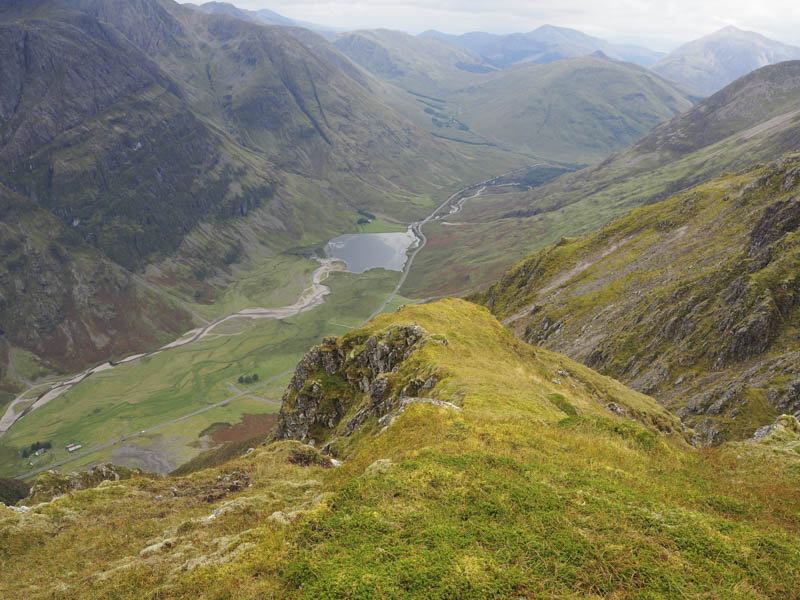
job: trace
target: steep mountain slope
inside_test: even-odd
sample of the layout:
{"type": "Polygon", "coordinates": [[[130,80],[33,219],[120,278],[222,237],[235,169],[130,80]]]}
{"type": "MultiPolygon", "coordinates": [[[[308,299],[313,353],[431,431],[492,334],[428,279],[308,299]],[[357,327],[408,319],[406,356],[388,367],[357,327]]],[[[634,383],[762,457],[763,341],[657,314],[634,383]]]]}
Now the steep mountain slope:
{"type": "Polygon", "coordinates": [[[466,201],[459,212],[446,220],[454,225],[434,224],[426,230],[430,243],[419,259],[404,291],[411,297],[424,297],[476,290],[500,276],[514,261],[561,238],[588,233],[626,213],[633,207],[662,200],[678,191],[709,180],[724,173],[750,168],[756,162],[772,161],[800,146],[800,61],[791,61],[762,68],[742,78],[685,113],[655,128],[633,145],[598,164],[532,189],[509,186],[487,191],[479,199],[466,201]]]}
{"type": "Polygon", "coordinates": [[[341,338],[328,338],[301,361],[284,402],[282,433],[305,425],[315,441],[330,440],[336,463],[317,449],[294,440],[276,441],[213,469],[182,477],[154,478],[105,466],[75,477],[46,474],[33,486],[29,510],[0,508],[0,550],[5,568],[0,590],[8,598],[139,598],[154,594],[174,598],[241,597],[319,598],[324,597],[478,598],[501,597],[727,597],[741,600],[792,597],[798,593],[798,492],[797,421],[787,416],[760,442],[698,452],[685,445],[675,420],[652,400],[559,355],[515,341],[484,309],[459,300],[403,308],[341,338]]]}
{"type": "Polygon", "coordinates": [[[775,41],[754,32],[740,30],[732,26],[727,26],[719,31],[681,46],[662,58],[652,66],[652,69],[678,83],[703,95],[711,95],[735,80],[758,68],[784,61],[800,59],[800,48],[775,41]]]}
{"type": "Polygon", "coordinates": [[[685,94],[670,83],[643,68],[598,57],[583,57],[539,65],[517,66],[494,76],[485,84],[458,91],[453,98],[462,108],[459,117],[473,129],[486,137],[547,159],[575,163],[596,161],[629,144],[656,125],[689,109],[693,105],[685,94]]]}
{"type": "Polygon", "coordinates": [[[696,430],[695,442],[705,444],[748,437],[782,413],[800,415],[799,339],[800,291],[797,230],[800,226],[800,155],[793,154],[777,163],[741,175],[722,178],[632,213],[591,236],[567,240],[524,259],[480,298],[522,338],[564,353],[657,398],[696,430]]]}
{"type": "Polygon", "coordinates": [[[481,56],[488,62],[498,67],[505,67],[520,62],[546,63],[561,59],[585,56],[600,51],[612,58],[635,63],[644,66],[648,66],[656,62],[663,54],[639,46],[620,44],[613,44],[573,29],[544,25],[531,32],[500,35],[481,32],[474,32],[461,35],[449,35],[434,31],[425,31],[420,37],[445,39],[481,56]]]}
{"type": "Polygon", "coordinates": [[[124,354],[173,339],[192,325],[187,311],[162,293],[153,290],[139,278],[107,259],[49,212],[39,209],[28,200],[0,186],[0,354],[0,380],[7,395],[14,391],[12,382],[6,379],[7,369],[14,364],[8,355],[12,347],[24,348],[50,361],[50,365],[76,370],[87,362],[93,362],[109,356],[124,354]]]}
{"type": "MultiPolygon", "coordinates": [[[[457,148],[437,140],[390,109],[370,90],[381,86],[318,35],[282,27],[268,27],[227,16],[207,14],[166,0],[38,0],[28,3],[8,2],[0,5],[0,70],[6,83],[0,91],[0,182],[32,213],[44,212],[66,254],[82,255],[83,276],[59,276],[58,297],[107,298],[108,313],[130,317],[86,331],[93,344],[35,344],[29,332],[13,341],[34,352],[53,348],[46,357],[63,369],[102,354],[142,347],[187,324],[185,309],[170,323],[156,316],[164,305],[163,299],[134,309],[85,273],[112,271],[129,283],[133,271],[150,279],[141,285],[166,287],[186,301],[211,300],[235,280],[232,264],[301,246],[318,244],[355,226],[357,209],[375,210],[404,219],[419,218],[434,201],[435,194],[478,170],[505,166],[507,158],[481,149],[457,148]],[[110,345],[107,340],[112,330],[131,343],[110,345]]],[[[51,327],[49,336],[97,321],[67,309],[64,302],[25,303],[14,278],[4,281],[3,330],[18,329],[6,324],[21,315],[51,327]]],[[[138,290],[127,298],[144,298],[142,289],[138,290]]]]}
{"type": "Polygon", "coordinates": [[[380,78],[395,84],[403,89],[425,94],[444,94],[484,79],[480,75],[492,72],[494,68],[486,66],[476,54],[436,38],[420,38],[397,31],[381,29],[350,32],[337,37],[333,42],[336,47],[358,64],[380,78]]]}
{"type": "Polygon", "coordinates": [[[553,62],[543,65],[526,64],[499,71],[485,66],[476,55],[448,44],[434,37],[417,38],[388,30],[353,32],[337,38],[334,44],[354,61],[377,76],[410,92],[404,98],[387,90],[383,95],[387,102],[438,136],[473,144],[489,145],[518,152],[533,158],[585,164],[605,157],[628,144],[657,124],[689,108],[691,103],[688,93],[649,71],[628,63],[616,62],[603,57],[586,57],[553,62]]]}

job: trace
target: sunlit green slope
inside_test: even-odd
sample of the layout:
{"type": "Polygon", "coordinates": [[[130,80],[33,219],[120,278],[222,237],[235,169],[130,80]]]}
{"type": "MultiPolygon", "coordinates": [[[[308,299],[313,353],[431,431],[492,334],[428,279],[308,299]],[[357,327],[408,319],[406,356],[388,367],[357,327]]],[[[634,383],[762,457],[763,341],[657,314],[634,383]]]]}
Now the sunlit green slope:
{"type": "MultiPolygon", "coordinates": [[[[652,400],[565,358],[514,339],[485,309],[456,299],[401,309],[341,338],[329,338],[301,361],[283,404],[281,435],[307,427],[305,437],[319,442],[315,448],[290,439],[273,442],[212,470],[167,480],[121,473],[122,479],[65,495],[21,514],[1,508],[2,596],[9,598],[553,598],[790,598],[799,594],[798,507],[800,475],[793,421],[788,420],[763,441],[699,452],[687,446],[677,420],[652,400]],[[341,466],[318,452],[323,441],[341,466]]],[[[49,475],[34,488],[33,504],[69,487],[68,482],[49,475]]],[[[79,488],[115,474],[98,471],[74,482],[79,488]]]]}

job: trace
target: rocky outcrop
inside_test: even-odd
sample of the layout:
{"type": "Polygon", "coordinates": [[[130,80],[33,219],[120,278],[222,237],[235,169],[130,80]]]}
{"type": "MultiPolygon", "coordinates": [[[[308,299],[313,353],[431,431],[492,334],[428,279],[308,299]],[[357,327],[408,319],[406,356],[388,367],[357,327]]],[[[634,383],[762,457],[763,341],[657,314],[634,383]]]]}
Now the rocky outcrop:
{"type": "Polygon", "coordinates": [[[117,481],[130,478],[143,473],[141,470],[118,466],[110,463],[95,466],[86,471],[75,472],[65,476],[54,471],[48,471],[39,476],[31,488],[29,498],[31,503],[47,502],[58,496],[72,492],[96,487],[105,481],[117,481]]]}
{"type": "Polygon", "coordinates": [[[334,430],[341,435],[348,436],[355,432],[371,417],[383,417],[400,408],[403,399],[416,396],[421,392],[433,389],[440,377],[437,373],[418,373],[413,369],[400,373],[400,369],[413,354],[430,342],[447,344],[447,340],[441,336],[431,335],[418,325],[395,326],[378,335],[354,335],[341,338],[329,337],[305,355],[299,363],[283,397],[276,439],[293,439],[315,443],[324,442],[334,430]]]}
{"type": "Polygon", "coordinates": [[[800,195],[800,155],[792,154],[770,165],[761,166],[746,174],[688,191],[622,219],[589,238],[562,242],[522,261],[479,300],[492,307],[523,340],[561,352],[660,400],[695,431],[694,442],[705,446],[731,439],[743,439],[782,413],[795,414],[800,408],[797,357],[800,349],[797,313],[800,302],[800,235],[800,195]]]}

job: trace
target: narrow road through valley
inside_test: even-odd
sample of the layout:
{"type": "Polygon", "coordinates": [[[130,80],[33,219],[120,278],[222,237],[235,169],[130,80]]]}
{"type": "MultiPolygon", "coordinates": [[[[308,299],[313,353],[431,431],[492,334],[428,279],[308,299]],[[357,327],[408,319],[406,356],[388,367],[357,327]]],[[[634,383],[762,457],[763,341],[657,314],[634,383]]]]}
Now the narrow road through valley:
{"type": "MultiPolygon", "coordinates": [[[[111,369],[120,364],[151,356],[196,342],[204,337],[220,324],[235,318],[272,319],[283,319],[310,310],[324,302],[324,297],[330,293],[330,288],[322,283],[330,272],[344,269],[343,265],[337,261],[327,258],[319,259],[320,265],[312,274],[311,285],[293,305],[275,308],[255,308],[245,309],[217,319],[201,327],[188,332],[176,340],[154,351],[130,356],[116,363],[108,362],[86,370],[66,380],[50,383],[50,390],[17,414],[16,406],[31,400],[25,396],[36,386],[29,387],[10,404],[0,420],[0,438],[19,419],[64,393],[95,373],[111,369]]],[[[435,218],[446,206],[451,206],[451,214],[461,210],[464,201],[478,197],[493,180],[536,166],[532,165],[509,171],[501,175],[492,177],[460,189],[439,205],[425,218],[409,225],[418,241],[406,262],[400,280],[385,301],[359,327],[381,314],[397,295],[404,284],[413,265],[414,260],[427,244],[427,238],[422,230],[423,226],[435,218]],[[462,198],[457,204],[452,204],[459,196],[477,188],[475,195],[462,198]]],[[[139,437],[160,428],[192,417],[225,405],[231,401],[249,394],[272,381],[290,374],[293,369],[273,377],[259,385],[231,396],[220,402],[143,430],[74,454],[65,459],[16,477],[26,478],[116,445],[133,438],[139,437]]]]}
{"type": "Polygon", "coordinates": [[[379,308],[366,319],[360,326],[364,325],[383,312],[394,299],[405,282],[416,257],[426,245],[428,240],[422,230],[423,226],[436,217],[436,215],[446,207],[452,205],[453,201],[460,195],[477,188],[481,190],[472,196],[463,199],[456,205],[457,209],[452,213],[460,211],[464,201],[480,196],[490,182],[505,176],[511,175],[522,170],[527,170],[541,164],[535,164],[511,170],[498,176],[493,176],[483,181],[465,187],[452,194],[449,198],[439,205],[424,219],[411,224],[411,229],[418,239],[417,245],[407,259],[401,278],[392,292],[379,308]]]}
{"type": "Polygon", "coordinates": [[[283,319],[310,310],[324,302],[324,297],[330,293],[330,288],[322,283],[331,271],[344,269],[341,263],[328,259],[320,259],[320,265],[312,274],[311,285],[293,305],[275,308],[250,308],[217,319],[200,328],[188,332],[176,340],[154,351],[130,356],[118,362],[107,362],[95,367],[90,368],[68,379],[50,383],[50,389],[23,410],[17,411],[19,405],[30,402],[31,398],[26,396],[37,386],[29,387],[11,402],[0,420],[0,438],[4,435],[17,420],[65,393],[73,387],[95,373],[112,369],[117,365],[143,358],[157,355],[163,352],[190,344],[201,339],[223,322],[237,318],[264,319],[283,319]]]}

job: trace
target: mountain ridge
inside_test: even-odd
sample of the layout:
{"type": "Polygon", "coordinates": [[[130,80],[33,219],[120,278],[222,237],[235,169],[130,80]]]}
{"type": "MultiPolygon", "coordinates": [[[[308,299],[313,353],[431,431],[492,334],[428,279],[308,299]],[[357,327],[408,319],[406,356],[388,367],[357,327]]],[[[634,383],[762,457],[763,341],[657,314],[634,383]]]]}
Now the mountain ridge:
{"type": "Polygon", "coordinates": [[[651,66],[653,70],[703,95],[711,95],[739,78],[758,68],[788,60],[800,60],[800,48],[772,40],[755,32],[742,30],[732,26],[727,26],[718,31],[680,46],[651,66]]]}
{"type": "Polygon", "coordinates": [[[504,35],[481,32],[473,32],[460,35],[449,35],[433,30],[422,32],[421,37],[438,37],[469,49],[484,57],[488,61],[498,67],[506,67],[518,62],[529,61],[537,63],[588,55],[595,51],[600,50],[613,58],[633,62],[646,67],[654,63],[664,54],[638,46],[623,44],[614,44],[569,28],[544,25],[530,32],[504,35]]]}
{"type": "Polygon", "coordinates": [[[13,507],[0,506],[0,532],[7,575],[0,585],[4,594],[34,599],[53,595],[53,568],[67,564],[71,568],[57,576],[60,596],[136,598],[152,590],[176,599],[229,594],[311,598],[352,595],[474,599],[513,594],[639,597],[643,594],[722,595],[737,599],[791,597],[797,589],[797,446],[800,423],[785,416],[758,441],[699,452],[687,446],[675,419],[653,401],[564,357],[517,341],[483,308],[456,299],[402,308],[342,337],[329,337],[301,360],[284,401],[284,416],[313,421],[311,439],[332,441],[325,452],[296,439],[269,441],[213,468],[165,478],[107,465],[73,476],[45,473],[32,487],[30,497],[13,507]],[[742,539],[752,548],[770,548],[769,552],[743,552],[742,539]],[[35,555],[39,569],[28,568],[35,555]]]}
{"type": "Polygon", "coordinates": [[[587,238],[567,239],[522,261],[478,299],[492,308],[521,338],[565,353],[654,396],[695,428],[695,444],[717,444],[728,439],[746,439],[784,413],[800,415],[797,375],[791,365],[800,349],[796,344],[796,231],[800,225],[796,196],[800,170],[800,156],[796,154],[743,174],[716,179],[662,202],[638,209],[587,238]]]}

